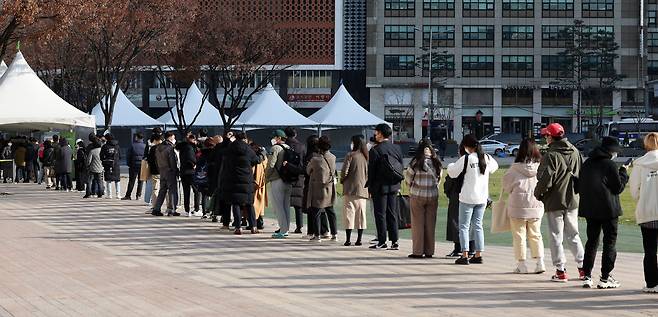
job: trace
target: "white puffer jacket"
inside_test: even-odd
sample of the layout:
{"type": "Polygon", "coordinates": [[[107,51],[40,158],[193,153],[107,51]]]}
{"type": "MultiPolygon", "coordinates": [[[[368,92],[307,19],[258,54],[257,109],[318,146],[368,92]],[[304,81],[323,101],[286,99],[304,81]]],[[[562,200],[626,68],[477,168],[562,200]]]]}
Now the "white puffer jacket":
{"type": "Polygon", "coordinates": [[[633,198],[637,200],[637,204],[635,214],[637,223],[640,224],[652,221],[658,221],[658,150],[648,152],[643,156],[637,159],[633,163],[633,167],[629,182],[630,191],[633,198]]]}
{"type": "Polygon", "coordinates": [[[542,218],[544,211],[544,207],[543,203],[535,198],[534,191],[538,181],[536,177],[539,163],[514,163],[506,173],[503,178],[503,188],[504,192],[509,193],[507,204],[507,212],[509,217],[524,219],[533,219],[542,218]]]}

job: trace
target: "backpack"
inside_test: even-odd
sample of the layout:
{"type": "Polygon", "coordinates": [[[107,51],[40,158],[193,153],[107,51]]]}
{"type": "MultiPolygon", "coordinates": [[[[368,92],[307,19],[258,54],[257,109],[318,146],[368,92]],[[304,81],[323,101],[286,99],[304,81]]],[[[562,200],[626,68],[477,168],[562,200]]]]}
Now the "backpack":
{"type": "Polygon", "coordinates": [[[116,151],[116,147],[109,145],[111,146],[106,146],[101,153],[101,158],[102,164],[104,168],[109,169],[113,168],[114,164],[114,159],[116,151]]]}
{"type": "Polygon", "coordinates": [[[280,145],[283,149],[284,154],[282,159],[288,163],[284,166],[283,163],[278,170],[279,177],[286,183],[294,183],[299,180],[301,175],[305,172],[302,166],[301,162],[302,162],[300,154],[295,151],[289,147],[285,147],[280,145]]]}
{"type": "Polygon", "coordinates": [[[378,166],[379,168],[377,172],[380,176],[383,181],[384,181],[384,185],[392,185],[400,183],[404,178],[403,168],[402,164],[395,158],[383,153],[377,149],[381,157],[378,160],[378,166]]]}
{"type": "Polygon", "coordinates": [[[208,188],[208,167],[207,162],[204,158],[200,158],[196,165],[193,176],[193,184],[202,192],[206,192],[208,188]]]}

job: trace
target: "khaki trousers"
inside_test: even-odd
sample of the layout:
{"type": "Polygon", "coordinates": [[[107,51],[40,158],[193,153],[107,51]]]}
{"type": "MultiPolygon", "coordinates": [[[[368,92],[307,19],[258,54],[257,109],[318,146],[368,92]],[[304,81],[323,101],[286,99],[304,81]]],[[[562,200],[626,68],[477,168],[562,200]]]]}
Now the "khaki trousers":
{"type": "Polygon", "coordinates": [[[544,248],[541,231],[541,218],[534,219],[510,218],[511,230],[513,238],[513,245],[516,261],[526,261],[526,244],[530,247],[532,258],[543,258],[544,252],[544,248]]]}
{"type": "Polygon", "coordinates": [[[438,203],[438,197],[426,198],[412,196],[410,197],[411,219],[411,223],[413,254],[416,255],[433,255],[435,248],[435,232],[438,203]]]}
{"type": "Polygon", "coordinates": [[[367,229],[366,218],[366,207],[367,199],[356,196],[348,195],[344,195],[344,203],[343,222],[346,229],[367,229]]]}

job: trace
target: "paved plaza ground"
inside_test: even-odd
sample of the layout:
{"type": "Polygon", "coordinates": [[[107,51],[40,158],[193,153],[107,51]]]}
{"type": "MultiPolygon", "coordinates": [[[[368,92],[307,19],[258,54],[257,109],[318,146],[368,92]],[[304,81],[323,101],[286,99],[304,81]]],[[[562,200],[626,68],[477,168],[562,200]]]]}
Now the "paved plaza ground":
{"type": "MultiPolygon", "coordinates": [[[[549,273],[541,275],[516,275],[510,273],[513,260],[511,247],[496,246],[487,248],[484,265],[456,266],[449,259],[413,260],[406,257],[410,252],[410,241],[402,241],[401,251],[370,251],[365,247],[344,247],[338,243],[313,244],[294,234],[289,240],[271,240],[268,234],[236,236],[229,232],[219,232],[218,224],[180,217],[153,217],[145,215],[143,202],[97,199],[83,200],[80,194],[48,191],[34,184],[0,185],[0,191],[12,194],[0,196],[0,316],[350,316],[658,316],[658,296],[640,293],[643,283],[641,254],[619,253],[615,275],[624,287],[614,290],[584,290],[576,280],[565,284],[549,282],[549,273]]],[[[439,256],[451,247],[446,244],[438,244],[439,256]]],[[[267,220],[267,233],[274,229],[273,221],[267,220]]]]}

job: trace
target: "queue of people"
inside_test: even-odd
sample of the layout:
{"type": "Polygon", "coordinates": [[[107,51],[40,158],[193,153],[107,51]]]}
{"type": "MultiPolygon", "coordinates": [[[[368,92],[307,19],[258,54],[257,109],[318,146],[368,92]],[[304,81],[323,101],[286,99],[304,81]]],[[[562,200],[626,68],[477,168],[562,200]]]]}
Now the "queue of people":
{"type": "MultiPolygon", "coordinates": [[[[337,241],[339,212],[345,232],[344,246],[362,246],[363,233],[367,226],[367,201],[372,202],[377,237],[369,243],[372,250],[399,250],[400,196],[403,181],[408,189],[412,243],[410,258],[427,259],[434,257],[437,213],[444,167],[431,142],[422,139],[409,165],[404,165],[400,148],[390,140],[392,130],[388,124],[376,126],[370,144],[363,135],[353,136],[339,174],[331,140],[328,136],[309,136],[304,144],[298,140],[295,128],[273,131],[270,151],[248,139],[244,132],[227,132],[223,135],[208,136],[206,130],[186,134],[183,141],[177,142],[175,133],[154,128],[145,144],[142,134],[136,134],[126,159],[129,171],[129,183],[125,195],[120,195],[120,148],[112,134],[98,135],[90,134],[87,143],[77,139],[75,155],[65,139],[56,136],[40,145],[34,140],[27,140],[15,150],[11,143],[2,148],[2,158],[18,158],[16,175],[57,189],[72,190],[71,169],[75,167],[76,189],[85,192],[84,199],[93,196],[129,200],[137,182],[136,199],[140,199],[144,182],[144,201],[151,207],[146,211],[153,216],[178,216],[179,184],[183,189],[183,208],[187,217],[197,216],[217,222],[237,235],[247,232],[258,235],[264,228],[264,214],[267,206],[275,213],[278,228],[271,236],[275,239],[287,239],[293,234],[302,234],[306,215],[306,239],[319,243],[325,240],[337,241]],[[336,208],[338,182],[342,183],[342,211],[336,208]],[[291,231],[292,209],[295,217],[295,229],[291,231]],[[34,170],[36,159],[41,167],[34,170]],[[351,243],[355,229],[356,241],[351,243]]],[[[613,277],[619,219],[623,212],[619,196],[627,186],[638,203],[635,214],[642,233],[644,252],[645,292],[658,293],[658,132],[649,133],[644,140],[646,155],[619,166],[613,161],[622,150],[616,138],[604,137],[585,162],[577,149],[566,139],[563,127],[555,122],[540,131],[547,144],[544,154],[534,140],[527,138],[522,141],[513,163],[502,178],[502,195],[507,196],[505,210],[513,240],[514,274],[540,274],[547,271],[541,225],[544,217],[548,226],[548,244],[554,271],[551,281],[568,282],[565,243],[573,257],[579,278],[584,288],[618,288],[622,284],[613,277]],[[601,234],[603,245],[600,277],[597,284],[592,275],[601,234]],[[578,217],[585,218],[587,242],[583,245],[578,225],[578,217]]],[[[448,254],[459,265],[483,264],[485,248],[484,214],[490,203],[490,178],[499,168],[496,158],[485,153],[476,136],[467,134],[461,142],[459,160],[447,165],[443,191],[448,198],[447,240],[454,242],[454,250],[448,254]]]]}

